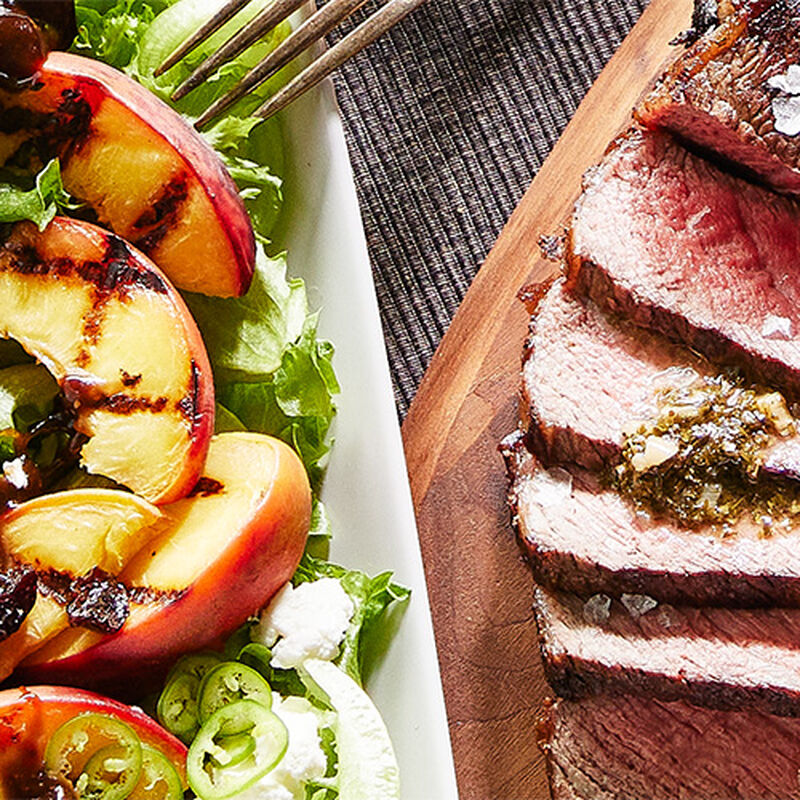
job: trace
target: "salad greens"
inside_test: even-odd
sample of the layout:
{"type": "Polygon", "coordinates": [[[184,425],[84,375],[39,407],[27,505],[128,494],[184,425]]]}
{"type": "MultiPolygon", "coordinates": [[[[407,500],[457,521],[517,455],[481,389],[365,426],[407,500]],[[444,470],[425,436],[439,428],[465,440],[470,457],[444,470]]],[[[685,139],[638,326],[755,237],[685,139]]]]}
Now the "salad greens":
{"type": "Polygon", "coordinates": [[[0,222],[12,222],[27,220],[34,222],[43,231],[60,210],[74,210],[79,207],[64,189],[62,182],[58,159],[53,159],[34,177],[33,186],[26,188],[26,183],[31,183],[28,176],[7,172],[0,177],[0,222]]]}
{"type": "Polygon", "coordinates": [[[336,714],[333,725],[337,746],[339,795],[350,800],[391,800],[399,794],[399,777],[397,764],[386,727],[373,703],[351,678],[327,661],[311,659],[303,666],[303,678],[313,695],[322,694],[336,714]]]}
{"type": "Polygon", "coordinates": [[[304,462],[314,486],[318,487],[330,445],[327,436],[335,411],[332,396],[340,390],[332,367],[333,345],[317,338],[317,314],[309,312],[304,283],[298,279],[287,280],[285,257],[270,259],[261,251],[258,256],[253,282],[246,296],[230,300],[189,294],[186,299],[203,334],[214,369],[218,407],[222,412],[222,423],[229,430],[233,425],[277,436],[293,446],[304,462]]]}
{"type": "Polygon", "coordinates": [[[349,570],[343,567],[305,554],[292,580],[294,586],[324,577],[337,578],[354,603],[355,611],[342,643],[340,655],[334,662],[358,684],[362,686],[365,669],[369,665],[365,662],[370,643],[380,636],[385,612],[394,602],[406,602],[411,594],[408,589],[392,581],[392,573],[387,571],[372,578],[358,570],[349,570]]]}

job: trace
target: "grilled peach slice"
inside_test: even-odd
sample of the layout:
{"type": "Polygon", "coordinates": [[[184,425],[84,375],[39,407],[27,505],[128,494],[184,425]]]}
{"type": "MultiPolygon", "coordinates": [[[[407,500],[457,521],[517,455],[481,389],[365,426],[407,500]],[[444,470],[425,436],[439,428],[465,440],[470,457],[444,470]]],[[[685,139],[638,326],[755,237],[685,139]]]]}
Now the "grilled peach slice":
{"type": "Polygon", "coordinates": [[[304,550],[310,518],[310,490],[303,465],[288,446],[273,438],[253,433],[224,433],[213,438],[205,469],[194,495],[161,509],[171,524],[134,558],[120,576],[125,583],[142,588],[138,602],[134,593],[131,614],[122,629],[110,636],[75,628],[60,634],[26,660],[19,675],[22,680],[54,681],[90,687],[104,686],[127,692],[159,677],[159,672],[182,653],[215,644],[264,604],[293,574],[304,550]]]}
{"type": "Polygon", "coordinates": [[[209,361],[198,329],[180,296],[154,264],[115,235],[83,222],[57,217],[43,233],[30,223],[17,223],[0,247],[0,336],[15,339],[30,353],[39,359],[58,381],[75,415],[75,428],[89,438],[80,451],[83,464],[91,472],[107,476],[154,503],[166,503],[182,497],[197,483],[213,429],[213,383],[209,361]]]}
{"type": "Polygon", "coordinates": [[[40,71],[40,83],[33,90],[0,94],[0,116],[4,121],[0,135],[0,160],[5,160],[30,143],[43,160],[56,155],[60,158],[65,189],[92,207],[99,220],[152,258],[179,289],[221,296],[239,295],[247,291],[253,272],[255,251],[252,225],[234,184],[216,153],[176,112],[127,76],[101,63],[75,55],[53,51],[40,71]]]}
{"type": "MultiPolygon", "coordinates": [[[[158,750],[172,763],[181,781],[185,783],[186,748],[183,744],[140,710],[90,692],[57,686],[35,686],[9,689],[0,692],[0,797],[32,796],[36,787],[35,797],[64,797],[65,793],[44,793],[41,783],[46,746],[57,729],[71,719],[86,714],[99,714],[119,720],[131,728],[142,743],[158,750]]],[[[160,796],[157,790],[151,796],[160,796]]]]}
{"type": "MultiPolygon", "coordinates": [[[[67,580],[84,575],[97,567],[112,575],[118,575],[135,554],[159,533],[162,516],[158,509],[139,497],[128,492],[91,488],[64,491],[38,497],[21,504],[0,518],[0,551],[11,564],[26,564],[42,575],[44,580],[55,577],[67,580]]],[[[40,592],[21,628],[0,643],[0,681],[9,676],[21,659],[70,626],[66,610],[53,596],[40,592]]]]}

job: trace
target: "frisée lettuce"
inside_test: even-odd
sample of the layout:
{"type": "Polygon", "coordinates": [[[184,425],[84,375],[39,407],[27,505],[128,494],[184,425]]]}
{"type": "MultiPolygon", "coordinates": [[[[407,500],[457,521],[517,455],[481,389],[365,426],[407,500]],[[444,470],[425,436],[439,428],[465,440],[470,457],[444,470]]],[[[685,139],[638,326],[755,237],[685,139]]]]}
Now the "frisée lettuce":
{"type": "Polygon", "coordinates": [[[59,211],[74,210],[79,207],[65,190],[63,186],[58,159],[51,159],[33,179],[33,185],[29,187],[30,179],[27,175],[18,175],[7,170],[0,173],[0,222],[13,222],[28,220],[35,223],[41,232],[50,223],[59,211]]]}

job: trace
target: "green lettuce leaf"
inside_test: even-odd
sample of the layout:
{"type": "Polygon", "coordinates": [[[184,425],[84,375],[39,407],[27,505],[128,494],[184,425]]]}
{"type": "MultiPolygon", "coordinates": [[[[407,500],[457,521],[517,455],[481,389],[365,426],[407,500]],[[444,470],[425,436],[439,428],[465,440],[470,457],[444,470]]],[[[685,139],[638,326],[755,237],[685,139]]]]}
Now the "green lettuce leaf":
{"type": "Polygon", "coordinates": [[[241,298],[227,299],[188,294],[186,299],[203,335],[211,360],[216,382],[218,410],[221,414],[219,425],[229,429],[240,427],[276,436],[293,446],[305,464],[314,487],[319,484],[331,444],[328,434],[335,411],[333,396],[340,390],[332,367],[333,347],[329,342],[317,339],[317,315],[309,312],[304,285],[300,280],[287,280],[285,259],[282,255],[270,260],[260,248],[251,289],[241,298]]]}
{"type": "Polygon", "coordinates": [[[368,651],[372,656],[378,648],[372,646],[385,634],[390,622],[385,612],[394,603],[404,604],[410,596],[410,590],[392,581],[392,573],[387,571],[372,578],[358,570],[349,570],[336,564],[305,554],[292,580],[294,585],[329,577],[337,579],[353,601],[355,610],[341,647],[341,652],[336,662],[340,668],[359,684],[363,685],[366,665],[365,655],[368,651]]]}
{"type": "Polygon", "coordinates": [[[34,363],[25,363],[0,369],[0,430],[13,428],[25,433],[29,424],[45,418],[52,409],[53,400],[59,392],[58,384],[45,367],[34,363]]]}
{"type": "Polygon", "coordinates": [[[93,57],[120,69],[125,69],[136,57],[140,40],[158,14],[170,4],[165,0],[75,0],[75,11],[78,34],[73,44],[72,50],[88,57],[93,57]]]}
{"type": "Polygon", "coordinates": [[[79,206],[64,189],[58,159],[53,159],[36,175],[32,189],[22,185],[26,182],[25,177],[7,176],[14,179],[12,182],[0,182],[0,221],[9,223],[28,220],[33,222],[43,231],[60,210],[76,210],[79,206]]]}

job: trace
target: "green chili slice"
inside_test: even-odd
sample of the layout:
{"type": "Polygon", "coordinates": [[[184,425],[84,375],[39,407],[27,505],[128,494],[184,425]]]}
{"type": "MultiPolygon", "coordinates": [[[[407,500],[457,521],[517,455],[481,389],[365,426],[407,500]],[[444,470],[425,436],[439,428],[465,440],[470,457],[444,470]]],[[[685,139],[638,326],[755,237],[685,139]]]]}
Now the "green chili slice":
{"type": "Polygon", "coordinates": [[[186,744],[190,743],[199,729],[200,725],[197,705],[201,683],[206,674],[222,662],[222,658],[215,652],[200,652],[184,656],[174,665],[167,678],[166,684],[158,700],[156,712],[160,723],[169,731],[178,737],[186,744]]]}
{"type": "Polygon", "coordinates": [[[276,766],[285,753],[288,745],[288,733],[283,723],[273,712],[256,701],[244,699],[223,706],[213,713],[203,725],[189,749],[187,760],[187,778],[191,789],[204,800],[221,800],[247,788],[276,766]],[[252,752],[234,763],[226,746],[231,738],[224,735],[224,729],[235,729],[238,735],[249,736],[253,742],[252,752]]]}
{"type": "MultiPolygon", "coordinates": [[[[204,678],[199,690],[198,713],[201,725],[223,706],[243,699],[252,700],[269,709],[272,703],[272,693],[269,685],[260,673],[245,664],[237,662],[225,662],[212,669],[204,678]]],[[[220,732],[224,735],[232,735],[242,732],[228,725],[220,732]]]]}
{"type": "Polygon", "coordinates": [[[167,677],[166,682],[167,684],[182,674],[187,674],[197,678],[200,682],[208,672],[223,661],[223,657],[218,653],[211,651],[202,651],[183,656],[174,664],[167,677]]]}
{"type": "Polygon", "coordinates": [[[241,649],[238,654],[236,660],[251,667],[260,673],[263,677],[267,678],[271,672],[270,662],[272,655],[271,650],[262,643],[254,642],[250,642],[241,649]]]}
{"type": "Polygon", "coordinates": [[[45,768],[70,783],[74,786],[79,797],[94,800],[122,800],[129,795],[139,778],[142,761],[142,748],[137,735],[128,725],[115,718],[96,713],[88,713],[74,718],[61,725],[53,734],[45,749],[45,768]]]}
{"type": "Polygon", "coordinates": [[[245,732],[231,736],[227,736],[219,740],[218,745],[224,751],[224,755],[220,754],[217,757],[211,756],[214,766],[222,768],[235,766],[243,761],[255,752],[255,740],[249,733],[245,732]]]}
{"type": "Polygon", "coordinates": [[[98,750],[90,757],[77,780],[75,786],[81,798],[103,798],[103,800],[117,800],[128,797],[139,779],[142,765],[141,756],[136,763],[130,758],[128,749],[122,744],[112,744],[98,750]]]}
{"type": "Polygon", "coordinates": [[[142,747],[142,765],[140,777],[127,800],[183,800],[184,792],[180,777],[174,766],[164,754],[143,742],[142,747]]]}
{"type": "Polygon", "coordinates": [[[171,733],[179,738],[186,744],[190,743],[199,729],[200,724],[198,714],[197,701],[199,693],[200,681],[197,677],[187,673],[181,673],[171,680],[164,688],[158,700],[156,712],[159,722],[171,733]]]}

